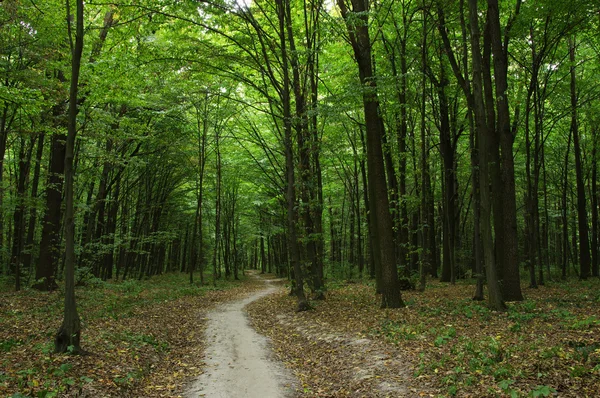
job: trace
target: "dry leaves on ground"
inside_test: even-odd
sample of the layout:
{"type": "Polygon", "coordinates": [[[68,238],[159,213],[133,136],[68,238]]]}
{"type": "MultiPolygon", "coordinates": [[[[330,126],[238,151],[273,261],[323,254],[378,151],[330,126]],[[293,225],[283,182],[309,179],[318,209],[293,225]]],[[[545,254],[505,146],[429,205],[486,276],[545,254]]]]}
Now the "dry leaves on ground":
{"type": "Polygon", "coordinates": [[[205,322],[202,314],[219,303],[243,296],[263,286],[253,281],[218,283],[217,288],[189,285],[186,275],[165,275],[142,282],[132,281],[78,288],[76,294],[83,325],[82,336],[82,347],[87,353],[81,356],[53,354],[53,337],[62,320],[62,293],[43,293],[32,290],[0,294],[0,396],[67,397],[177,397],[185,383],[201,372],[205,322]]]}
{"type": "Polygon", "coordinates": [[[424,293],[404,292],[407,308],[392,310],[381,310],[372,286],[360,282],[331,286],[326,300],[312,303],[315,308],[309,312],[296,313],[294,299],[283,292],[252,304],[249,309],[254,326],[271,337],[277,353],[296,373],[305,388],[301,396],[314,397],[402,397],[437,396],[486,397],[537,397],[556,395],[562,397],[600,397],[600,283],[593,281],[582,283],[575,281],[553,284],[523,291],[528,299],[521,303],[509,303],[508,313],[496,313],[489,310],[484,302],[472,302],[473,287],[467,284],[447,285],[432,281],[424,293]]]}

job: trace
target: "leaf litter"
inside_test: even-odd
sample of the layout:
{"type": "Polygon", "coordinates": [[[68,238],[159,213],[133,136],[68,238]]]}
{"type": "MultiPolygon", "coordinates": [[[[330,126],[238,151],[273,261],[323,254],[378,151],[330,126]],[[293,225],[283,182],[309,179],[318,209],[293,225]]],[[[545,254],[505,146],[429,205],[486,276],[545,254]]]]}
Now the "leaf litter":
{"type": "MultiPolygon", "coordinates": [[[[373,287],[367,282],[331,284],[326,300],[313,302],[314,310],[296,313],[294,299],[284,290],[253,303],[247,308],[253,325],[270,338],[276,355],[292,369],[303,385],[296,395],[306,397],[431,397],[448,396],[471,397],[600,397],[600,281],[550,283],[537,289],[524,289],[527,301],[510,304],[507,313],[494,313],[482,302],[471,302],[472,286],[460,283],[454,286],[431,281],[424,293],[404,292],[405,309],[381,310],[373,287]]],[[[252,279],[215,288],[173,289],[173,283],[189,287],[183,274],[177,282],[172,280],[153,286],[153,280],[127,286],[127,282],[77,290],[78,307],[83,320],[82,346],[89,354],[81,356],[52,354],[52,338],[62,318],[62,294],[29,291],[0,293],[0,395],[52,397],[179,397],[187,383],[202,373],[203,365],[205,313],[218,304],[248,295],[263,286],[252,279]]]]}
{"type": "Polygon", "coordinates": [[[328,290],[326,301],[313,301],[314,310],[294,313],[295,299],[284,292],[263,299],[250,305],[249,312],[256,328],[271,337],[277,353],[294,371],[303,384],[303,397],[437,397],[441,396],[480,397],[596,397],[600,395],[600,282],[595,280],[585,284],[574,282],[549,283],[537,289],[524,289],[527,300],[520,303],[509,303],[508,313],[491,312],[484,302],[471,301],[473,286],[461,283],[453,286],[431,281],[425,292],[407,291],[403,295],[407,308],[378,310],[379,299],[369,283],[336,284],[328,290]]]}
{"type": "Polygon", "coordinates": [[[185,384],[202,372],[203,364],[205,313],[220,303],[243,296],[263,286],[253,281],[219,283],[218,288],[190,286],[185,274],[156,277],[144,282],[129,281],[76,289],[79,310],[82,321],[82,348],[87,352],[81,356],[53,354],[53,337],[62,320],[62,292],[45,293],[27,289],[21,292],[0,292],[0,396],[60,397],[178,397],[182,392],[185,384]]]}

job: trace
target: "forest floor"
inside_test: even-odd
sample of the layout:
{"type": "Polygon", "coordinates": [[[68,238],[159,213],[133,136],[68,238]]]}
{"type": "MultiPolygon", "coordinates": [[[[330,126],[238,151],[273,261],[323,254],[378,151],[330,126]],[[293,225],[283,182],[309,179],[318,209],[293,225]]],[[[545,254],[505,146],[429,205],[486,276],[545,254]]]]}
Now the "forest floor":
{"type": "Polygon", "coordinates": [[[264,282],[245,277],[243,281],[227,282],[217,281],[217,287],[190,285],[186,274],[167,274],[143,281],[131,280],[115,283],[90,280],[88,285],[76,289],[78,308],[82,321],[82,349],[86,351],[85,355],[58,355],[53,353],[53,337],[62,321],[63,291],[48,293],[27,289],[20,292],[0,291],[0,397],[22,398],[27,397],[49,398],[54,397],[129,397],[133,398],[176,397],[181,395],[185,385],[203,372],[204,364],[206,314],[219,304],[245,297],[251,293],[264,288],[264,282]]]}
{"type": "Polygon", "coordinates": [[[431,281],[423,293],[413,291],[403,292],[406,308],[390,310],[379,309],[379,300],[370,284],[354,283],[330,284],[325,301],[312,301],[313,310],[295,313],[295,298],[283,292],[263,298],[249,306],[249,313],[254,326],[271,338],[276,354],[292,368],[302,385],[303,397],[543,397],[548,396],[571,397],[600,397],[600,281],[596,279],[587,282],[573,281],[550,283],[537,289],[524,289],[525,301],[510,304],[507,313],[490,312],[485,302],[471,301],[474,286],[460,283],[454,286],[431,281]]]}
{"type": "MultiPolygon", "coordinates": [[[[276,357],[285,363],[299,381],[294,395],[301,397],[533,397],[549,396],[570,397],[600,397],[600,280],[594,279],[586,282],[572,281],[550,283],[537,289],[524,289],[526,301],[510,304],[506,314],[489,311],[485,302],[472,302],[473,285],[459,283],[454,286],[431,281],[423,293],[411,291],[402,293],[407,308],[382,311],[372,285],[364,282],[329,283],[326,301],[312,301],[313,310],[295,313],[295,300],[283,286],[246,306],[253,327],[271,339],[270,345],[276,357]]],[[[0,397],[180,397],[203,372],[210,373],[210,332],[207,340],[206,330],[216,309],[225,302],[240,306],[241,300],[265,290],[265,278],[245,278],[240,282],[218,282],[217,287],[190,285],[185,275],[164,275],[145,281],[132,280],[116,283],[96,282],[77,289],[78,305],[83,324],[82,345],[87,354],[79,356],[53,354],[53,336],[62,321],[62,292],[42,293],[27,289],[19,293],[0,291],[0,397]]]]}

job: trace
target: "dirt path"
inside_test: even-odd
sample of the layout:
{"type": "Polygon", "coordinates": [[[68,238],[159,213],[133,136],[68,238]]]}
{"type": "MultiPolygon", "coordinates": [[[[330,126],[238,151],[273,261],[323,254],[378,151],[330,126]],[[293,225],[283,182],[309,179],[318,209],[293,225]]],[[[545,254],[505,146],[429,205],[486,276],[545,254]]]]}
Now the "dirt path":
{"type": "Polygon", "coordinates": [[[186,392],[185,397],[191,398],[202,397],[212,398],[247,397],[267,398],[292,397],[294,390],[294,379],[290,372],[272,356],[267,339],[250,327],[245,309],[248,304],[274,292],[278,289],[265,280],[265,289],[253,294],[245,299],[228,303],[217,308],[208,314],[208,322],[206,332],[206,343],[207,343],[205,372],[196,380],[186,392]]]}

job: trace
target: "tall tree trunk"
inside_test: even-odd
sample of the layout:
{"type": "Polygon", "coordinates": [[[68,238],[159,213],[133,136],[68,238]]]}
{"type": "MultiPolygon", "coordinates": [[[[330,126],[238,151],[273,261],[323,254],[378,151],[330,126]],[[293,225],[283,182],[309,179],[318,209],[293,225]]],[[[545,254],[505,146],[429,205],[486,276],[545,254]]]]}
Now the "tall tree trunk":
{"type": "Polygon", "coordinates": [[[473,100],[476,129],[478,136],[480,187],[480,198],[481,213],[480,217],[484,259],[486,269],[490,307],[495,310],[505,310],[505,306],[500,288],[496,266],[491,222],[492,206],[489,187],[490,183],[490,166],[492,147],[490,137],[493,133],[489,128],[486,121],[486,112],[484,103],[483,88],[482,57],[479,41],[480,33],[479,28],[477,0],[469,0],[472,51],[473,63],[473,100]]]}
{"type": "MultiPolygon", "coordinates": [[[[421,152],[420,163],[421,189],[420,206],[420,219],[421,223],[420,227],[421,239],[421,256],[419,271],[420,276],[419,291],[424,291],[426,283],[426,275],[432,263],[432,249],[429,238],[430,237],[429,230],[431,226],[428,223],[428,199],[429,191],[427,188],[429,184],[428,165],[428,146],[426,134],[426,115],[427,79],[426,74],[422,74],[421,88],[420,109],[421,113],[420,124],[420,148],[421,152]]],[[[427,27],[426,23],[427,19],[427,11],[423,5],[423,19],[421,49],[421,62],[424,71],[427,67],[427,27]]]]}
{"type": "Polygon", "coordinates": [[[577,190],[577,207],[578,217],[579,243],[580,279],[585,280],[590,276],[591,264],[589,244],[588,225],[586,205],[585,188],[581,155],[581,149],[579,132],[577,108],[578,104],[578,96],[576,84],[575,59],[575,39],[571,38],[569,42],[569,54],[571,65],[570,69],[571,113],[571,131],[573,138],[573,146],[575,157],[576,180],[577,190]]]}
{"type": "Polygon", "coordinates": [[[31,136],[29,146],[25,139],[22,135],[20,138],[19,163],[17,182],[16,200],[17,204],[13,216],[13,239],[12,244],[11,267],[15,275],[15,288],[18,292],[21,288],[21,279],[23,256],[24,241],[25,235],[25,215],[26,207],[25,198],[26,184],[29,172],[31,162],[32,152],[36,137],[31,136]]]}
{"type": "Polygon", "coordinates": [[[534,186],[531,168],[531,149],[532,145],[530,137],[530,128],[531,100],[534,88],[533,86],[535,76],[533,76],[527,95],[525,109],[525,131],[526,153],[526,167],[527,191],[525,201],[525,207],[526,211],[525,218],[525,226],[527,261],[529,271],[530,281],[529,288],[537,288],[537,283],[535,271],[536,264],[535,247],[536,247],[534,229],[535,231],[535,210],[534,212],[535,201],[534,196],[537,197],[537,192],[534,191],[534,186]]]}
{"type": "Polygon", "coordinates": [[[292,83],[295,101],[297,141],[299,156],[299,165],[301,209],[304,232],[302,236],[306,242],[305,246],[306,260],[310,266],[310,275],[309,280],[316,299],[324,299],[324,294],[322,283],[317,264],[317,243],[314,236],[315,230],[312,211],[313,205],[311,198],[316,196],[310,192],[311,186],[316,188],[311,166],[312,135],[309,130],[309,123],[307,111],[305,91],[302,86],[298,56],[292,26],[292,17],[290,1],[285,0],[285,13],[287,38],[289,45],[290,62],[292,69],[292,83]]]}
{"type": "Polygon", "coordinates": [[[369,199],[369,183],[367,178],[366,165],[366,144],[363,130],[361,127],[360,132],[362,155],[360,162],[360,168],[363,187],[363,200],[365,204],[365,209],[368,231],[368,241],[367,239],[369,258],[369,274],[370,278],[375,278],[376,282],[376,292],[381,294],[381,281],[376,274],[376,269],[381,266],[375,263],[380,261],[379,255],[375,253],[376,248],[372,242],[376,242],[374,218],[374,213],[372,213],[371,202],[369,199]]]}
{"type": "Polygon", "coordinates": [[[288,242],[291,264],[294,274],[295,283],[294,292],[297,298],[297,311],[303,311],[308,309],[309,305],[304,292],[304,277],[301,265],[301,253],[298,240],[297,224],[295,176],[295,170],[292,143],[292,119],[290,90],[291,86],[291,82],[289,74],[288,57],[286,38],[286,27],[288,3],[291,0],[276,0],[279,26],[279,37],[281,49],[283,77],[283,81],[281,92],[283,111],[284,137],[284,149],[286,164],[286,187],[288,242]]]}
{"type": "Polygon", "coordinates": [[[455,251],[457,230],[456,225],[456,202],[457,194],[455,160],[456,145],[454,145],[453,140],[450,123],[448,98],[445,92],[447,81],[445,74],[444,64],[440,58],[441,73],[439,81],[437,85],[439,103],[440,123],[440,150],[442,157],[444,185],[443,191],[444,201],[442,219],[443,217],[443,261],[441,281],[455,283],[456,278],[455,251]]]}
{"type": "Polygon", "coordinates": [[[471,160],[472,176],[472,195],[474,196],[473,217],[474,221],[473,240],[473,257],[476,281],[476,289],[472,300],[480,301],[484,301],[484,283],[485,279],[483,259],[482,257],[483,253],[481,234],[480,230],[481,222],[480,218],[481,208],[480,202],[481,198],[480,192],[481,188],[479,174],[479,156],[478,145],[474,123],[472,110],[469,111],[470,133],[471,160]]]}
{"type": "Polygon", "coordinates": [[[363,105],[365,117],[367,142],[367,157],[369,188],[371,207],[373,211],[376,236],[376,244],[381,266],[381,276],[382,308],[396,308],[404,306],[400,293],[395,255],[392,219],[388,197],[382,146],[383,126],[380,117],[376,83],[374,78],[371,54],[371,43],[368,28],[368,13],[367,4],[361,0],[352,0],[352,12],[349,11],[344,0],[338,0],[338,5],[341,11],[342,16],[346,21],[351,43],[353,48],[355,59],[358,65],[360,81],[363,87],[363,105]],[[358,25],[355,18],[362,22],[358,25]]]}
{"type": "Polygon", "coordinates": [[[563,179],[561,207],[562,229],[562,246],[561,277],[565,281],[567,277],[567,273],[569,257],[569,240],[568,225],[569,221],[568,216],[568,205],[567,198],[568,188],[569,162],[572,137],[572,132],[570,129],[568,137],[568,143],[564,161],[564,174],[563,179]]]}
{"type": "Polygon", "coordinates": [[[592,276],[596,277],[600,276],[599,269],[599,247],[600,243],[598,235],[599,231],[599,212],[598,203],[600,192],[598,189],[598,174],[597,170],[598,166],[598,141],[600,137],[598,137],[598,125],[594,124],[592,128],[592,141],[593,145],[592,154],[591,193],[591,202],[592,210],[591,214],[592,222],[592,242],[591,247],[592,249],[591,253],[592,257],[592,276]]]}
{"type": "MultiPolygon", "coordinates": [[[[515,178],[513,154],[514,137],[510,125],[510,119],[508,101],[508,81],[507,77],[508,67],[508,39],[503,45],[498,4],[498,0],[488,0],[488,21],[490,32],[492,52],[493,56],[497,119],[497,128],[501,150],[500,155],[501,166],[502,196],[498,199],[502,201],[503,212],[501,219],[502,225],[503,245],[497,248],[497,252],[502,251],[502,291],[504,299],[510,301],[522,301],[523,297],[521,292],[518,257],[518,239],[516,213],[515,178]]],[[[521,1],[517,0],[517,13],[521,1]]],[[[509,31],[508,26],[504,30],[509,31]]],[[[505,33],[508,38],[508,32],[505,33]]]]}
{"type": "MultiPolygon", "coordinates": [[[[84,9],[83,0],[77,0],[76,5],[77,9],[75,43],[72,47],[72,61],[69,106],[68,131],[64,161],[65,175],[65,198],[66,202],[65,217],[65,281],[66,285],[65,292],[64,320],[55,337],[55,352],[60,353],[69,352],[76,353],[81,352],[80,341],[81,327],[76,305],[75,296],[75,236],[74,198],[73,191],[74,180],[73,161],[75,141],[77,130],[77,115],[78,109],[77,105],[79,77],[83,47],[83,16],[84,9]]],[[[67,0],[67,10],[69,10],[69,4],[67,0]]]]}
{"type": "MultiPolygon", "coordinates": [[[[51,145],[51,153],[48,180],[46,186],[46,203],[44,217],[42,223],[42,232],[39,250],[40,251],[36,271],[36,284],[33,286],[42,290],[54,290],[57,286],[55,280],[58,265],[60,249],[60,235],[61,210],[65,156],[65,143],[66,137],[62,134],[56,134],[52,136],[51,145]]],[[[61,107],[56,106],[54,111],[54,115],[57,119],[62,112],[61,107]]]]}
{"type": "MultiPolygon", "coordinates": [[[[35,234],[35,230],[37,223],[37,205],[30,206],[27,234],[25,245],[25,255],[23,259],[23,267],[29,270],[33,257],[33,250],[35,234]]],[[[33,177],[31,185],[31,196],[32,200],[36,200],[38,196],[39,179],[44,145],[44,140],[45,134],[41,132],[38,136],[38,140],[36,152],[36,160],[33,177]]]]}
{"type": "Polygon", "coordinates": [[[206,162],[206,141],[208,133],[208,92],[204,99],[204,111],[202,116],[200,110],[197,106],[195,107],[198,138],[198,179],[197,202],[192,235],[194,242],[191,247],[192,253],[190,261],[189,274],[190,283],[193,283],[193,274],[199,262],[200,282],[204,285],[203,264],[203,224],[202,226],[203,198],[204,192],[203,188],[204,174],[206,162]],[[199,240],[195,243],[196,238],[199,240]]]}
{"type": "MultiPolygon", "coordinates": [[[[96,243],[100,243],[104,234],[106,233],[105,229],[107,221],[105,215],[106,211],[107,199],[109,192],[109,179],[113,167],[110,161],[106,160],[104,163],[101,175],[98,192],[91,218],[92,224],[97,215],[97,220],[95,228],[92,228],[93,233],[93,238],[96,243]]],[[[94,253],[89,253],[87,254],[93,258],[93,273],[96,277],[100,277],[101,270],[100,267],[100,261],[97,260],[94,253]]],[[[113,142],[112,138],[108,138],[106,142],[105,150],[108,155],[112,152],[113,142]]]]}
{"type": "Polygon", "coordinates": [[[213,286],[216,286],[216,280],[219,275],[220,277],[220,266],[219,255],[221,240],[221,213],[222,169],[221,156],[219,138],[219,132],[215,130],[215,141],[216,163],[216,178],[215,201],[215,239],[213,251],[212,264],[213,271],[212,278],[212,282],[213,286]]]}
{"type": "Polygon", "coordinates": [[[4,171],[4,160],[6,149],[7,149],[8,135],[9,130],[16,114],[15,110],[11,112],[9,104],[6,101],[0,117],[0,271],[5,263],[6,255],[4,248],[8,247],[4,241],[4,209],[3,205],[4,193],[4,183],[3,179],[4,171]]]}

